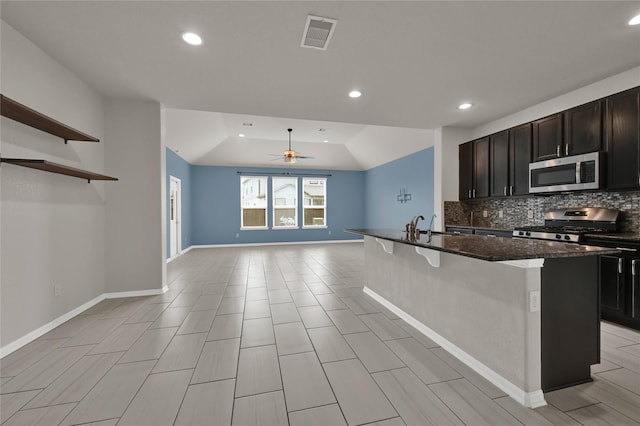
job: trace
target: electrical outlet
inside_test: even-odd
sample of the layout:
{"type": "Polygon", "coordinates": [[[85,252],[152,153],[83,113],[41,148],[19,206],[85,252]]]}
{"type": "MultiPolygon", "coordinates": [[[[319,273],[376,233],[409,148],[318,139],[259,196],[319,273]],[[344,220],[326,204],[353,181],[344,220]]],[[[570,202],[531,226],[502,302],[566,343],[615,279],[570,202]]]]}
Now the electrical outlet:
{"type": "Polygon", "coordinates": [[[62,294],[62,290],[61,285],[54,285],[54,296],[60,296],[62,294]]]}
{"type": "Polygon", "coordinates": [[[239,233],[236,233],[236,238],[239,238],[239,233]]]}
{"type": "Polygon", "coordinates": [[[503,210],[499,210],[498,214],[499,218],[503,218],[504,216],[503,210]]]}
{"type": "Polygon", "coordinates": [[[332,235],[330,234],[332,233],[330,229],[328,232],[328,235],[332,235]]]}
{"type": "Polygon", "coordinates": [[[532,312],[536,312],[540,311],[540,292],[538,289],[537,291],[533,291],[529,292],[529,311],[532,312]]]}
{"type": "Polygon", "coordinates": [[[483,217],[486,218],[488,217],[488,213],[487,210],[483,210],[483,217]]]}
{"type": "Polygon", "coordinates": [[[527,216],[529,220],[530,219],[533,219],[533,210],[529,209],[528,212],[527,216]]]}

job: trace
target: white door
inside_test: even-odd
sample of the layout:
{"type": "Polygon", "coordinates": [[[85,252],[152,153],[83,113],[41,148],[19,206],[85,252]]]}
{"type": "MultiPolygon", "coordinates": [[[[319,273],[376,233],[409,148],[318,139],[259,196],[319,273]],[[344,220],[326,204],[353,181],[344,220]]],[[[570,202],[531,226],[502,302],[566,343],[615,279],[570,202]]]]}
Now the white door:
{"type": "Polygon", "coordinates": [[[170,232],[169,236],[170,242],[170,257],[173,257],[177,255],[181,252],[181,235],[180,228],[181,206],[181,199],[180,195],[181,183],[180,179],[170,176],[170,209],[169,213],[170,227],[170,232]]]}

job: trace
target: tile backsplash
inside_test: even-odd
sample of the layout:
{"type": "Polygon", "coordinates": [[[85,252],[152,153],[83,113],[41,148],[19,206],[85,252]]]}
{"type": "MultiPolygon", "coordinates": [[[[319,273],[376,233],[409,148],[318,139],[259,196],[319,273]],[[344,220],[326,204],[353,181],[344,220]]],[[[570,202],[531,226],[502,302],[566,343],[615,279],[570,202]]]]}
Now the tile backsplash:
{"type": "Polygon", "coordinates": [[[640,192],[634,191],[632,192],[580,192],[542,196],[518,197],[481,199],[460,201],[444,201],[445,225],[458,225],[488,227],[511,229],[518,226],[544,225],[544,212],[551,209],[574,207],[600,207],[615,208],[621,211],[620,232],[640,232],[640,192]],[[470,223],[471,212],[473,212],[473,223],[470,223]],[[482,214],[486,211],[487,217],[482,214]]]}

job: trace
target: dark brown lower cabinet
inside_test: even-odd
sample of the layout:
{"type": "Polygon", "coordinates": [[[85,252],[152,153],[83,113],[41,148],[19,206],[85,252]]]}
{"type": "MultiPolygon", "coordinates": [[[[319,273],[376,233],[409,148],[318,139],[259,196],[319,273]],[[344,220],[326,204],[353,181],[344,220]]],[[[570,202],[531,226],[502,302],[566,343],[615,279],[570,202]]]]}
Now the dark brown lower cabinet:
{"type": "Polygon", "coordinates": [[[545,259],[544,265],[541,271],[541,380],[542,390],[546,392],[591,381],[590,365],[600,363],[600,298],[598,281],[599,258],[595,255],[582,257],[545,259]]]}
{"type": "Polygon", "coordinates": [[[601,318],[606,320],[640,330],[640,253],[623,253],[616,256],[601,256],[600,262],[601,268],[601,318]]]}

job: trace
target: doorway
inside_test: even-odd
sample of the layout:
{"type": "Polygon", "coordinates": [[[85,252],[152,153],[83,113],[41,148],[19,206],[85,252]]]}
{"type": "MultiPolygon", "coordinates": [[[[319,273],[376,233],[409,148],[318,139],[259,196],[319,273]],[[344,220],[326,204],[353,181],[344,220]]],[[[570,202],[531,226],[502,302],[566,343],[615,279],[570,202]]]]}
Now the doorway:
{"type": "Polygon", "coordinates": [[[169,236],[170,244],[170,258],[173,258],[181,253],[181,180],[173,176],[170,176],[170,212],[169,210],[170,228],[169,236]]]}

